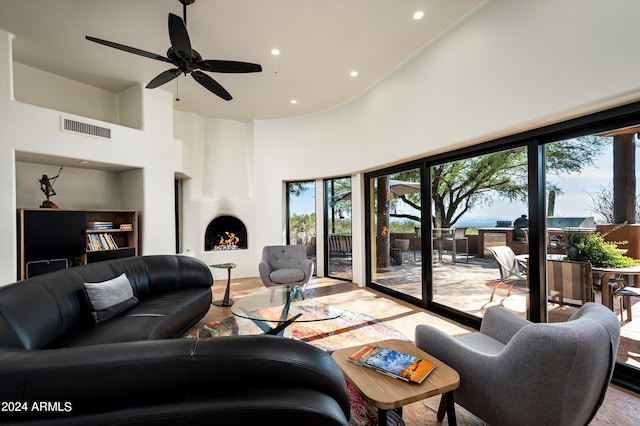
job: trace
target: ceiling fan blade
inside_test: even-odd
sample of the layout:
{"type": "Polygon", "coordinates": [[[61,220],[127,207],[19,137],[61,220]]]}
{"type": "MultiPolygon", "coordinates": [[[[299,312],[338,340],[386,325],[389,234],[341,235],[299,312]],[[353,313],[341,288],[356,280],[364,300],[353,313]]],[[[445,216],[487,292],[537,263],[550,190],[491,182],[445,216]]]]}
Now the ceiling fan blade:
{"type": "Polygon", "coordinates": [[[86,36],[86,39],[90,41],[121,50],[138,55],[157,60],[172,63],[169,59],[160,55],[135,48],[124,45],[101,39],[90,36],[86,36]]]}
{"type": "Polygon", "coordinates": [[[206,71],[224,73],[246,73],[261,72],[262,68],[260,64],[234,61],[218,60],[203,60],[197,64],[200,68],[206,71]]]}
{"type": "Polygon", "coordinates": [[[223,99],[228,101],[232,99],[232,96],[217,82],[214,79],[200,71],[195,70],[191,74],[192,76],[197,82],[210,91],[223,99]]]}
{"type": "Polygon", "coordinates": [[[169,35],[174,53],[185,60],[191,60],[192,56],[192,48],[187,30],[183,21],[179,16],[170,13],[168,19],[169,35]]]}
{"type": "Polygon", "coordinates": [[[163,72],[150,81],[145,87],[150,89],[158,87],[176,78],[182,72],[177,68],[171,69],[163,72]]]}

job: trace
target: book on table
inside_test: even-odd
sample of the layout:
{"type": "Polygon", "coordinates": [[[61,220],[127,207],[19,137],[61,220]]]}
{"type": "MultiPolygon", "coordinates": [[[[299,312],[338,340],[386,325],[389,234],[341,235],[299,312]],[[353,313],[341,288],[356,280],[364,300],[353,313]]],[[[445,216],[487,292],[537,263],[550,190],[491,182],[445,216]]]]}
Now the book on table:
{"type": "Polygon", "coordinates": [[[434,370],[436,366],[433,362],[391,349],[374,345],[367,345],[356,352],[347,359],[355,363],[372,369],[395,378],[410,382],[418,383],[422,383],[427,376],[434,370]]]}

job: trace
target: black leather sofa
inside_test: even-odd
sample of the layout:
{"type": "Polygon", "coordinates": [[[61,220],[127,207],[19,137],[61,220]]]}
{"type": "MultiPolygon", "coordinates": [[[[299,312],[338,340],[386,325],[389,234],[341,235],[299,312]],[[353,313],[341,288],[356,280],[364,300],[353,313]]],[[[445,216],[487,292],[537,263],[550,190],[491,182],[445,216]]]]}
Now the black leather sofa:
{"type": "Polygon", "coordinates": [[[115,424],[158,425],[193,424],[263,424],[348,425],[349,401],[344,378],[338,366],[326,353],[302,342],[271,336],[243,336],[194,339],[179,338],[208,311],[211,301],[212,276],[208,266],[195,258],[167,255],[120,259],[77,267],[24,280],[0,288],[0,424],[82,425],[115,424]],[[107,280],[126,273],[138,303],[120,315],[96,324],[84,291],[84,283],[107,280]]]}

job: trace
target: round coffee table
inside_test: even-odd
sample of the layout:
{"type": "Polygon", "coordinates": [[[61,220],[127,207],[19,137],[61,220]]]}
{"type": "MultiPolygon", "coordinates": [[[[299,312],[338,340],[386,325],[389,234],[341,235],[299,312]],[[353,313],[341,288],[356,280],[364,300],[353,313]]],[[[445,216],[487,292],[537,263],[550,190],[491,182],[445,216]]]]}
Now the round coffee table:
{"type": "Polygon", "coordinates": [[[231,308],[231,312],[238,317],[250,319],[267,334],[282,335],[285,328],[294,322],[302,322],[323,321],[333,319],[342,315],[342,310],[336,307],[324,304],[313,298],[306,297],[303,289],[298,286],[288,286],[284,285],[271,287],[256,291],[242,298],[231,308]],[[265,323],[276,323],[275,328],[265,323]]]}

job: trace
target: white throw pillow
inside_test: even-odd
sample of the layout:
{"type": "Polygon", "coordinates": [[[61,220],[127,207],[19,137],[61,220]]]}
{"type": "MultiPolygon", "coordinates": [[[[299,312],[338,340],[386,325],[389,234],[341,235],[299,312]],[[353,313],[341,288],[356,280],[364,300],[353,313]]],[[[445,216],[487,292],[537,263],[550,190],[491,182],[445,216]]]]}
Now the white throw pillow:
{"type": "Polygon", "coordinates": [[[84,283],[85,291],[91,308],[92,314],[96,323],[105,321],[121,313],[137,304],[138,300],[133,294],[132,287],[125,273],[117,277],[103,282],[91,283],[84,283]]]}

